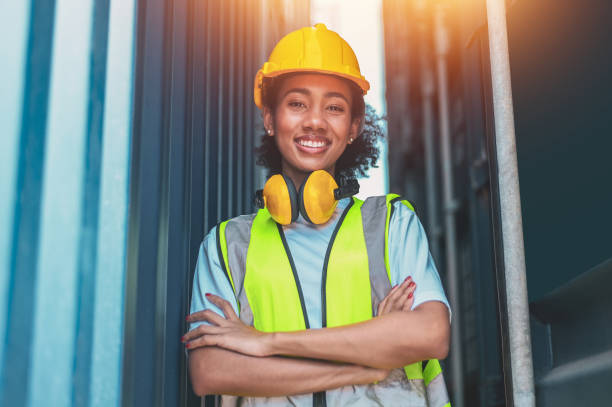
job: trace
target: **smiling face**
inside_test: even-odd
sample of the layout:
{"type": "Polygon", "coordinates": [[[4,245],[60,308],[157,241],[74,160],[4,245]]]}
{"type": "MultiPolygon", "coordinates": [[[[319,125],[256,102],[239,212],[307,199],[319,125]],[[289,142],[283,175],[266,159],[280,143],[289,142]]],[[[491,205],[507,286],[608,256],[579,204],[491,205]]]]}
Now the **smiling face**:
{"type": "Polygon", "coordinates": [[[327,74],[305,73],[291,75],[283,79],[278,89],[276,105],[274,112],[264,107],[264,124],[267,130],[271,130],[282,157],[282,171],[299,187],[308,173],[315,170],[324,169],[333,175],[336,162],[344,151],[348,143],[357,136],[360,118],[351,117],[352,95],[350,85],[346,80],[327,74]]]}

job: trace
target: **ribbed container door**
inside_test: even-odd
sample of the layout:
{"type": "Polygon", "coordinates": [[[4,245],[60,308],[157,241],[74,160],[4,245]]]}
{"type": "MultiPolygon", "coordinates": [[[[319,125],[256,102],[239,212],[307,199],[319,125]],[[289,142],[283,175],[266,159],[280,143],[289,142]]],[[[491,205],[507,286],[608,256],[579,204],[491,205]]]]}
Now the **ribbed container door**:
{"type": "Polygon", "coordinates": [[[9,1],[0,3],[0,49],[3,55],[0,70],[0,215],[0,406],[117,406],[120,399],[123,292],[125,272],[129,166],[135,20],[135,1],[53,0],[9,1]]]}

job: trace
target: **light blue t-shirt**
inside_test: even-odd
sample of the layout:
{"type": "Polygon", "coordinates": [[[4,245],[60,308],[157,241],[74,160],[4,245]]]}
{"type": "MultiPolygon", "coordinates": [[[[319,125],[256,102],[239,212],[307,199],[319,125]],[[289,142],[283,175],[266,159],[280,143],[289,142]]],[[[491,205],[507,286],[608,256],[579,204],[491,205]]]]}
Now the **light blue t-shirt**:
{"type": "MultiPolygon", "coordinates": [[[[416,214],[410,209],[400,202],[396,202],[389,227],[389,262],[391,270],[392,286],[401,283],[410,275],[417,286],[414,295],[413,309],[426,301],[440,301],[450,308],[441,283],[439,275],[430,253],[425,232],[416,214]]],[[[311,328],[321,328],[321,285],[324,257],[333,231],[342,212],[350,202],[350,197],[340,200],[332,218],[323,225],[310,224],[300,215],[297,221],[283,228],[288,245],[294,260],[296,269],[304,295],[305,304],[311,328]]],[[[216,245],[216,235],[217,231],[215,226],[205,237],[200,247],[194,279],[190,313],[210,308],[222,316],[222,311],[205,298],[205,294],[209,293],[217,295],[229,301],[238,315],[238,308],[236,299],[231,286],[221,266],[216,245]]],[[[202,323],[191,324],[191,330],[202,323]]]]}

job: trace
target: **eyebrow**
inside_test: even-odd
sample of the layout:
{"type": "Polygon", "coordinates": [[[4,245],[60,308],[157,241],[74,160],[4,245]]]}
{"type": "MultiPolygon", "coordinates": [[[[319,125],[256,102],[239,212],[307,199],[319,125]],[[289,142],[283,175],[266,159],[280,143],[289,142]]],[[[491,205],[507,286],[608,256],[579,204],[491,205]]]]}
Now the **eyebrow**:
{"type": "MultiPolygon", "coordinates": [[[[283,98],[287,96],[290,93],[298,93],[302,94],[306,96],[310,96],[312,94],[311,93],[308,89],[304,88],[293,88],[289,90],[283,95],[283,98]]],[[[337,92],[328,92],[324,94],[325,99],[326,98],[334,97],[338,97],[346,101],[347,105],[349,102],[347,98],[341,93],[337,92]]]]}

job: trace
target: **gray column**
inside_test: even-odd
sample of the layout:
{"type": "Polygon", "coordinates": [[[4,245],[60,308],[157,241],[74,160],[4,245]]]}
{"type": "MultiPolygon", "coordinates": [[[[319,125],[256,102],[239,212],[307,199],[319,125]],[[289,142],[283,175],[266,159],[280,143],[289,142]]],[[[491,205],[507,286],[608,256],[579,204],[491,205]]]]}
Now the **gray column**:
{"type": "Polygon", "coordinates": [[[507,35],[505,0],[487,0],[487,10],[492,88],[495,122],[495,138],[498,167],[498,178],[504,265],[506,296],[506,312],[508,317],[511,373],[512,377],[512,395],[515,406],[535,406],[535,400],[527,291],[520,195],[517,164],[515,135],[507,35]]]}

